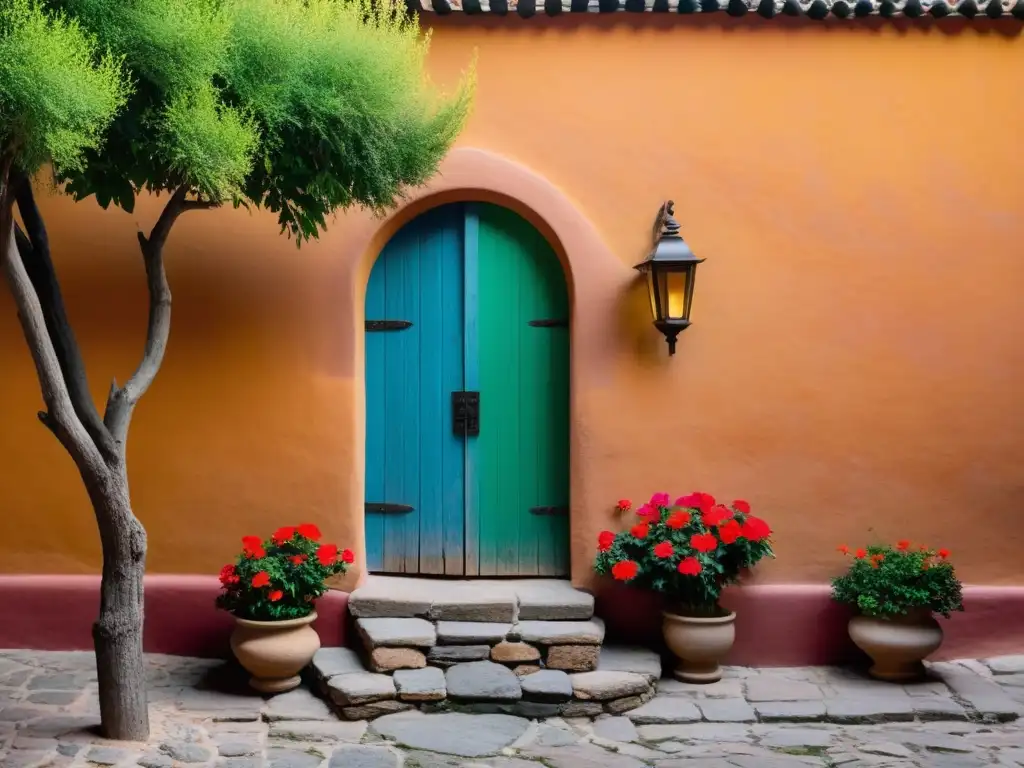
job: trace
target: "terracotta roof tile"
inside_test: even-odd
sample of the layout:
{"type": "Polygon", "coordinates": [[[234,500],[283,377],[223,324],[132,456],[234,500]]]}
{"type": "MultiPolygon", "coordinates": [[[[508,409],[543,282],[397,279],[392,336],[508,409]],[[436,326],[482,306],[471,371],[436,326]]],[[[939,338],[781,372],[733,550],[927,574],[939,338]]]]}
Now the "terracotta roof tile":
{"type": "Polygon", "coordinates": [[[411,10],[441,13],[462,12],[469,15],[483,13],[502,15],[515,12],[523,18],[539,14],[631,12],[677,13],[682,14],[723,12],[733,16],[756,14],[768,18],[779,16],[805,17],[817,20],[833,17],[848,19],[868,16],[917,18],[927,16],[938,18],[956,16],[968,18],[1013,18],[1024,21],[1024,0],[405,0],[411,10]]]}

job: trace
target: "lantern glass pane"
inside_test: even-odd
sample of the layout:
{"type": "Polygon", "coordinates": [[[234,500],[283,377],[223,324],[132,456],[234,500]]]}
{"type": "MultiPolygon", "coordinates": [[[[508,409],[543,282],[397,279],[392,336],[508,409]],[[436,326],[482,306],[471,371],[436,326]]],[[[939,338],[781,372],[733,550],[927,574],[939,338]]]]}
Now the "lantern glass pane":
{"type": "Polygon", "coordinates": [[[653,321],[659,320],[658,315],[656,299],[657,297],[657,289],[655,279],[655,274],[653,269],[648,269],[647,274],[648,292],[652,316],[653,321]]]}
{"type": "Polygon", "coordinates": [[[664,276],[664,282],[666,286],[666,301],[664,305],[667,309],[666,319],[679,320],[686,318],[686,307],[688,270],[667,272],[664,276]]]}

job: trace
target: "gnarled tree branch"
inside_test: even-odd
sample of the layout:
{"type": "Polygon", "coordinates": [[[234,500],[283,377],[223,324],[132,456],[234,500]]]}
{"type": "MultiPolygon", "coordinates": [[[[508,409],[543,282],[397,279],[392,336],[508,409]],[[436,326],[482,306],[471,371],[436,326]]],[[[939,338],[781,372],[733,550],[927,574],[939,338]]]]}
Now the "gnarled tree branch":
{"type": "Polygon", "coordinates": [[[13,194],[27,232],[23,233],[18,228],[15,234],[22,262],[28,274],[42,309],[45,325],[57,358],[63,378],[76,414],[106,460],[111,462],[116,456],[118,447],[112,435],[103,423],[89,389],[85,366],[77,340],[67,316],[55,269],[52,262],[46,229],[35,201],[30,178],[16,172],[12,177],[13,194]]]}
{"type": "Polygon", "coordinates": [[[171,313],[171,293],[166,277],[163,258],[163,249],[173,224],[183,211],[194,209],[195,205],[186,200],[187,187],[181,186],[173,193],[147,238],[141,231],[138,236],[145,266],[149,296],[149,314],[144,352],[140,364],[123,388],[112,385],[104,416],[104,423],[116,440],[122,444],[125,440],[134,407],[152,383],[161,366],[169,337],[171,313]]]}
{"type": "Polygon", "coordinates": [[[13,219],[13,205],[9,195],[11,191],[6,177],[0,184],[0,222],[0,262],[16,306],[20,323],[34,361],[44,402],[48,411],[39,417],[54,433],[72,456],[83,475],[102,472],[105,468],[103,458],[75,411],[56,353],[48,332],[41,304],[19,253],[13,219]]]}

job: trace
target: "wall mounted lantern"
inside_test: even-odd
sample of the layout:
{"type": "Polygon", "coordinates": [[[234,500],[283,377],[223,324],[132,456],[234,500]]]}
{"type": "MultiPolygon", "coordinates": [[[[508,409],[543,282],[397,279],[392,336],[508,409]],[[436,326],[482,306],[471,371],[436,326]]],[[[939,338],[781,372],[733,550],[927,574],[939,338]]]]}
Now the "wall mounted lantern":
{"type": "Polygon", "coordinates": [[[654,325],[665,337],[669,347],[669,354],[674,356],[677,335],[689,326],[696,268],[704,259],[698,259],[679,234],[680,226],[674,218],[674,201],[667,201],[661,208],[656,219],[653,232],[654,247],[647,259],[634,268],[646,276],[654,325]]]}

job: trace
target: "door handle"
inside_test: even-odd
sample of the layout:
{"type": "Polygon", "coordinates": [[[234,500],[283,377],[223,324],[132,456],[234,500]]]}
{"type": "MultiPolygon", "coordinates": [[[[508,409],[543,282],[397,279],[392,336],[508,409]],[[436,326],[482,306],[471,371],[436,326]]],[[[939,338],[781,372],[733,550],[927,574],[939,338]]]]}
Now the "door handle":
{"type": "Polygon", "coordinates": [[[480,392],[457,391],[451,393],[452,409],[452,423],[453,433],[457,436],[463,437],[478,436],[480,427],[479,423],[480,417],[480,392]]]}

